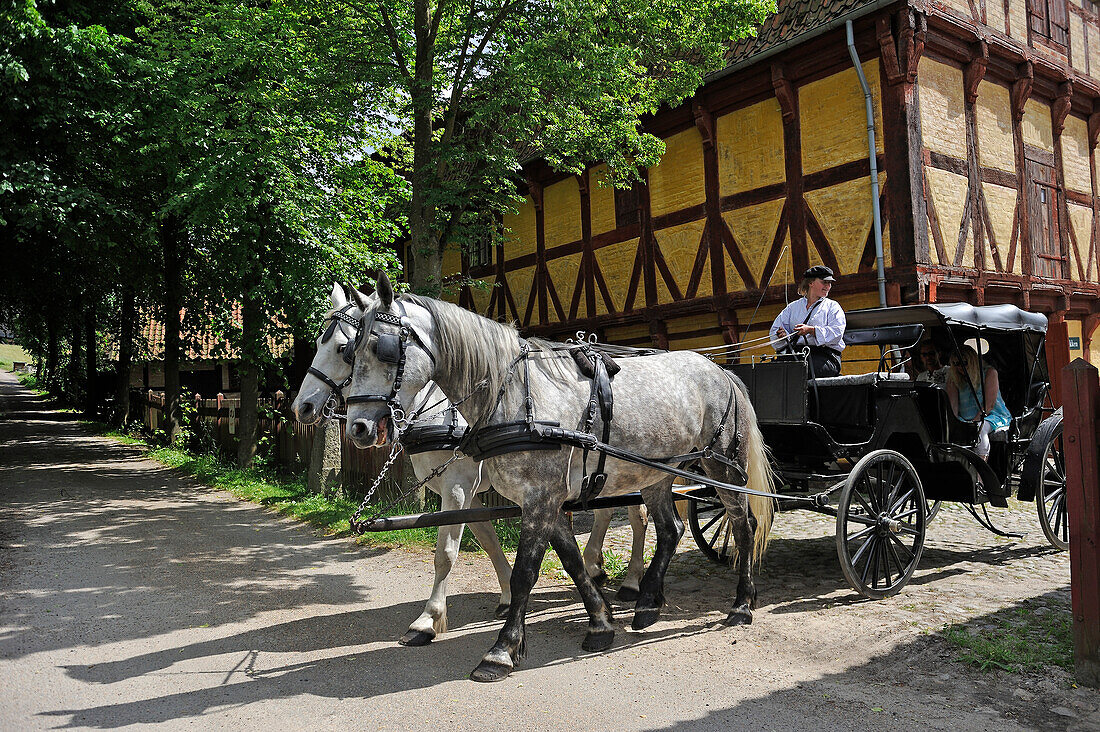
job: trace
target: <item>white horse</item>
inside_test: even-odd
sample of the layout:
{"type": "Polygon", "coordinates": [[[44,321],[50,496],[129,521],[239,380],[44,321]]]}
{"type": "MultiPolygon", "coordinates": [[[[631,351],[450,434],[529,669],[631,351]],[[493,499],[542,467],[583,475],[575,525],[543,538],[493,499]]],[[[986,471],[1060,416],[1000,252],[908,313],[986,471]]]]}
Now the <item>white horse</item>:
{"type": "MultiPolygon", "coordinates": [[[[393,408],[408,403],[428,381],[434,380],[473,426],[476,434],[488,434],[493,426],[525,424],[552,442],[561,437],[573,448],[511,451],[484,459],[494,489],[523,507],[521,537],[511,577],[512,604],[496,642],[470,676],[480,682],[505,678],[525,654],[525,617],[528,599],[549,541],[577,586],[590,618],[583,649],[599,651],[610,646],[615,636],[609,605],[587,571],[561,506],[580,497],[583,475],[582,440],[577,431],[586,421],[592,383],[547,343],[521,340],[514,329],[444,302],[412,295],[396,298],[384,274],[367,303],[355,350],[347,420],[349,437],[362,448],[387,443],[392,436],[393,408]],[[546,423],[560,424],[556,439],[546,423]]],[[[751,623],[756,594],[751,571],[765,546],[772,519],[774,485],[754,411],[742,384],[714,363],[695,353],[682,351],[620,360],[621,371],[614,378],[614,415],[607,444],[656,456],[684,456],[704,450],[699,466],[722,485],[715,486],[731,522],[739,559],[739,583],[727,624],[751,623]],[[727,486],[746,485],[749,493],[727,486]]],[[[657,621],[663,598],[663,578],[684,528],[672,503],[672,474],[610,456],[602,495],[614,496],[640,490],[657,530],[657,548],[640,586],[632,627],[642,629],[657,621]]],[[[598,435],[602,418],[591,425],[598,435]]]]}
{"type": "MultiPolygon", "coordinates": [[[[352,359],[350,349],[353,345],[363,311],[358,303],[348,300],[339,284],[334,284],[330,297],[332,308],[327,314],[317,342],[317,352],[292,407],[293,415],[303,424],[313,424],[321,420],[330,397],[344,398],[342,392],[350,381],[352,359]]],[[[435,556],[435,577],[432,591],[421,615],[415,619],[399,642],[403,645],[418,646],[427,644],[447,630],[447,582],[457,558],[464,525],[460,524],[439,527],[435,556]]],[[[481,480],[481,465],[471,460],[459,460],[425,486],[441,497],[441,511],[483,507],[478,493],[488,490],[490,482],[481,480]]],[[[511,602],[510,567],[491,522],[470,523],[469,528],[492,562],[501,587],[501,596],[495,614],[499,618],[506,617],[511,602]]],[[[644,507],[631,506],[629,513],[633,534],[632,552],[626,575],[619,591],[620,600],[636,599],[644,567],[644,554],[647,519],[644,507]]],[[[594,511],[593,529],[584,553],[585,569],[601,585],[605,580],[603,544],[612,518],[612,508],[594,511]]],[[[410,403],[411,411],[427,407],[428,418],[417,424],[444,424],[449,417],[450,403],[431,382],[424,386],[410,403]]],[[[434,451],[409,455],[413,470],[418,477],[426,476],[452,456],[452,452],[434,451]]],[[[459,426],[466,426],[465,418],[458,414],[459,426]]],[[[361,293],[353,292],[353,297],[363,298],[361,293]]]]}

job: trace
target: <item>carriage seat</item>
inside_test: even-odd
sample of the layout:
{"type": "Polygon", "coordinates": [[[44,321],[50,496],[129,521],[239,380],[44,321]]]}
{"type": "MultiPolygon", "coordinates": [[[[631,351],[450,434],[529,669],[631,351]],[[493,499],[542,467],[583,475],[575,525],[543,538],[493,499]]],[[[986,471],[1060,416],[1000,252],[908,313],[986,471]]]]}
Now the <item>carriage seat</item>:
{"type": "Polygon", "coordinates": [[[833,377],[820,377],[812,380],[812,383],[820,387],[825,386],[851,386],[874,385],[882,381],[911,381],[910,377],[906,373],[883,372],[872,372],[865,374],[842,375],[833,377]]]}

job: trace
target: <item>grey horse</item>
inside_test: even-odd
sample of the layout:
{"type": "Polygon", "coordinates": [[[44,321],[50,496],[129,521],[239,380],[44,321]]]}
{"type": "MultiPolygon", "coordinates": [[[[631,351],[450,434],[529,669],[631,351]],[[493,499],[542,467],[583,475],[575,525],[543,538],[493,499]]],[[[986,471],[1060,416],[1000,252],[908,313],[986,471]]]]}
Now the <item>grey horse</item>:
{"type": "MultiPolygon", "coordinates": [[[[386,444],[393,436],[394,405],[408,404],[428,381],[434,380],[474,427],[525,420],[530,403],[539,420],[555,421],[564,428],[579,428],[584,422],[591,384],[570,361],[541,341],[521,341],[515,329],[441,301],[409,294],[397,299],[384,273],[367,303],[355,355],[348,409],[348,435],[360,447],[386,444]]],[[[755,413],[740,382],[705,357],[687,350],[620,360],[621,370],[614,378],[614,418],[608,444],[643,450],[650,456],[683,455],[708,446],[712,451],[699,462],[706,475],[730,485],[746,477],[749,490],[772,494],[775,488],[755,413]]],[[[577,586],[590,620],[582,648],[591,651],[607,649],[614,640],[613,615],[601,591],[588,574],[562,507],[567,500],[579,498],[583,475],[580,449],[507,452],[483,461],[495,490],[523,507],[521,536],[511,578],[512,603],[497,640],[470,676],[477,681],[503,680],[525,655],[525,616],[528,602],[548,541],[577,586]]],[[[663,600],[663,578],[684,529],[672,503],[672,474],[609,457],[603,496],[614,496],[640,490],[657,532],[656,551],[642,579],[632,625],[639,630],[657,621],[663,600]]],[[[738,550],[739,581],[726,624],[750,623],[756,595],[751,572],[766,543],[774,508],[772,498],[719,487],[718,494],[730,517],[738,550]]]]}
{"type": "MultiPolygon", "coordinates": [[[[322,419],[326,403],[335,392],[342,392],[351,373],[351,358],[345,358],[345,348],[353,342],[365,296],[354,290],[350,301],[339,284],[334,284],[330,297],[331,306],[316,342],[317,353],[292,405],[293,415],[303,424],[315,424],[322,419]]],[[[463,524],[440,527],[435,552],[435,576],[432,591],[423,611],[412,623],[399,642],[403,645],[418,646],[427,644],[447,630],[447,583],[458,556],[463,524]]],[[[479,508],[483,505],[478,494],[487,490],[491,484],[483,478],[483,466],[470,460],[454,462],[444,473],[428,481],[426,487],[441,497],[441,510],[479,508]]],[[[501,597],[495,613],[499,619],[506,616],[511,600],[510,578],[511,567],[491,523],[470,523],[470,529],[493,563],[501,588],[501,597]]],[[[647,518],[643,507],[632,507],[629,513],[633,534],[632,552],[626,575],[618,591],[622,599],[636,598],[644,567],[644,553],[647,518]]],[[[584,553],[586,569],[598,584],[605,582],[603,543],[612,518],[612,509],[595,511],[592,532],[584,553]]],[[[420,424],[443,424],[451,404],[435,385],[429,381],[410,403],[413,412],[426,406],[427,419],[420,424]]],[[[410,455],[413,471],[418,477],[426,476],[452,456],[451,452],[433,451],[410,455]]],[[[459,415],[460,426],[466,421],[459,415]]]]}

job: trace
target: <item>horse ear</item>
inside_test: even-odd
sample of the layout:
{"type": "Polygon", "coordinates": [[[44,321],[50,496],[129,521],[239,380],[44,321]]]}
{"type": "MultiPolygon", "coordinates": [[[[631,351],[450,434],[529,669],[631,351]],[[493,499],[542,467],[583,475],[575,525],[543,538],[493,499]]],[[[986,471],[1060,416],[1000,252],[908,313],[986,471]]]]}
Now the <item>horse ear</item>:
{"type": "Polygon", "coordinates": [[[376,291],[383,307],[387,309],[391,306],[394,298],[394,294],[392,286],[386,272],[382,271],[379,275],[377,282],[376,291]]]}
{"type": "Polygon", "coordinates": [[[365,297],[354,287],[349,285],[348,288],[352,298],[361,311],[365,313],[367,311],[368,307],[365,297]]]}
{"type": "Polygon", "coordinates": [[[332,290],[330,294],[330,302],[334,310],[344,307],[347,303],[347,298],[343,288],[338,282],[334,282],[332,290]]]}

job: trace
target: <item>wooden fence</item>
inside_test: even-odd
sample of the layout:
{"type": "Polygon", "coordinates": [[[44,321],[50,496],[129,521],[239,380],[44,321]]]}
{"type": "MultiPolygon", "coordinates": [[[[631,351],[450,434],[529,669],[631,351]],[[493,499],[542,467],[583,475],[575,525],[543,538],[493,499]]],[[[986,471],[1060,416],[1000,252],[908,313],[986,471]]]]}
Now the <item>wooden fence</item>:
{"type": "MultiPolygon", "coordinates": [[[[298,423],[290,412],[290,398],[278,391],[273,399],[260,398],[258,428],[258,436],[271,439],[270,452],[272,461],[284,469],[294,472],[304,471],[308,465],[314,438],[314,426],[298,423]]],[[[219,395],[214,399],[194,398],[196,419],[202,420],[219,452],[235,457],[238,444],[240,397],[219,395]]],[[[389,448],[361,449],[354,446],[344,435],[344,424],[341,420],[342,486],[347,496],[361,496],[374,480],[390,452],[389,448]]],[[[131,402],[142,407],[142,421],[147,429],[154,431],[163,423],[165,397],[162,392],[146,391],[136,393],[131,402]]],[[[403,458],[395,463],[387,480],[380,486],[379,493],[383,498],[394,495],[414,477],[407,460],[403,458]]]]}

